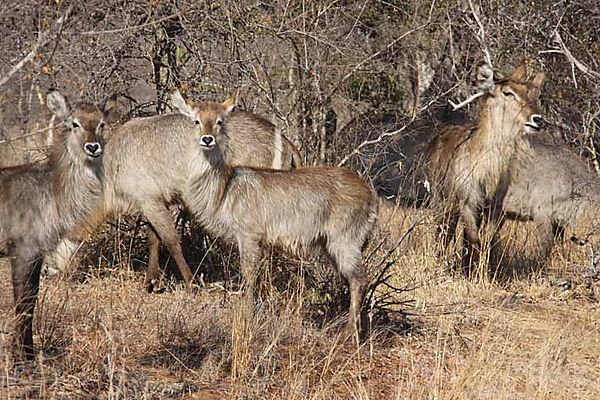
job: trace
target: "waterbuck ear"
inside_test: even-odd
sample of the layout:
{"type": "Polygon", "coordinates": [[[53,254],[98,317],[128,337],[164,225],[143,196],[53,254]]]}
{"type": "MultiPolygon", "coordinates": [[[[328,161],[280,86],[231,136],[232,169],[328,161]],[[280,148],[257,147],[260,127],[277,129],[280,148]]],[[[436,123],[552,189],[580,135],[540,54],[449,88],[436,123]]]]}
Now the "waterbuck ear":
{"type": "Polygon", "coordinates": [[[196,119],[196,113],[192,107],[187,103],[181,94],[178,89],[173,89],[170,93],[170,97],[172,105],[178,112],[187,116],[192,119],[196,119]]]}
{"type": "Polygon", "coordinates": [[[512,75],[511,79],[514,81],[522,81],[526,78],[527,74],[527,66],[528,62],[526,58],[524,58],[521,62],[516,68],[512,75]]]}
{"type": "Polygon", "coordinates": [[[51,89],[47,94],[46,101],[48,109],[57,117],[63,121],[65,121],[70,117],[71,113],[71,108],[68,102],[62,93],[55,89],[51,89]]]}
{"type": "Polygon", "coordinates": [[[121,117],[119,112],[117,110],[117,96],[118,95],[114,94],[109,97],[102,103],[100,108],[104,115],[104,121],[108,123],[112,123],[117,121],[121,117]]]}
{"type": "Polygon", "coordinates": [[[543,83],[545,78],[545,74],[542,72],[540,72],[536,74],[532,82],[533,85],[539,89],[541,87],[543,83]]]}
{"type": "Polygon", "coordinates": [[[222,106],[224,110],[226,115],[233,111],[237,105],[238,103],[239,94],[239,90],[236,90],[232,96],[225,100],[222,104],[222,106]]]}
{"type": "Polygon", "coordinates": [[[531,91],[530,97],[533,98],[538,98],[540,95],[541,91],[541,87],[543,83],[545,78],[545,74],[541,72],[540,72],[535,75],[535,76],[532,81],[532,85],[533,87],[531,91]]]}

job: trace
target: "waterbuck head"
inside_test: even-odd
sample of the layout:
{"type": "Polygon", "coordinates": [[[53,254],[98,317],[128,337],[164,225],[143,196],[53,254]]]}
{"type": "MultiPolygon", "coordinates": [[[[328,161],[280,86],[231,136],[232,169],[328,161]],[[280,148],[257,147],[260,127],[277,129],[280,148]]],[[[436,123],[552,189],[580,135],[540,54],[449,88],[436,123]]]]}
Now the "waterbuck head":
{"type": "Polygon", "coordinates": [[[73,159],[86,163],[97,163],[101,157],[104,143],[103,132],[105,121],[109,120],[114,104],[111,100],[106,101],[101,107],[88,103],[79,103],[73,109],[63,94],[56,90],[50,90],[47,95],[47,107],[58,119],[62,121],[66,128],[63,139],[66,150],[73,159]]]}
{"type": "Polygon", "coordinates": [[[488,84],[488,91],[489,95],[486,106],[489,110],[489,114],[492,119],[492,123],[498,123],[507,128],[521,131],[524,127],[524,133],[534,133],[540,130],[543,122],[543,118],[539,110],[539,99],[541,88],[545,75],[542,73],[537,73],[531,80],[527,80],[527,66],[525,60],[515,69],[511,77],[505,78],[499,77],[496,80],[493,74],[486,75],[480,73],[480,77],[485,79],[482,83],[483,85],[488,84]]]}
{"type": "Polygon", "coordinates": [[[233,111],[237,104],[238,96],[237,92],[225,101],[221,103],[213,101],[205,101],[197,103],[188,102],[183,98],[179,92],[175,90],[171,94],[171,100],[174,107],[181,113],[193,120],[197,128],[197,140],[201,150],[207,152],[217,147],[222,149],[226,149],[228,140],[225,130],[221,129],[228,115],[233,111]]]}
{"type": "Polygon", "coordinates": [[[543,118],[539,110],[539,98],[544,77],[543,73],[536,74],[531,80],[527,80],[527,69],[525,59],[515,70],[510,77],[504,77],[493,70],[489,65],[485,64],[479,66],[476,77],[478,93],[459,104],[452,104],[455,110],[481,96],[486,95],[480,111],[479,120],[484,123],[486,122],[496,127],[502,127],[506,132],[521,133],[534,133],[540,130],[543,122],[543,118]]]}

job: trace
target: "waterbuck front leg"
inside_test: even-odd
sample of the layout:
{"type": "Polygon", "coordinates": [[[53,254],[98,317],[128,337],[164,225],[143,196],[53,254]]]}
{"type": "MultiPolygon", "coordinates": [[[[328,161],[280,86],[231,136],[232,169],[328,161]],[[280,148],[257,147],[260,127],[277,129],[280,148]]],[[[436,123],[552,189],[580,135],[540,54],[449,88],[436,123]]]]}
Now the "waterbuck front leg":
{"type": "Polygon", "coordinates": [[[147,224],[146,228],[146,232],[149,243],[149,265],[146,273],[144,285],[147,291],[151,294],[154,290],[159,277],[160,271],[159,261],[160,239],[151,225],[147,224]]]}
{"type": "Polygon", "coordinates": [[[449,247],[455,243],[456,239],[456,231],[459,219],[459,215],[456,211],[451,211],[444,213],[438,218],[437,229],[438,236],[440,240],[441,246],[438,250],[440,257],[451,261],[455,253],[454,248],[449,247]],[[449,250],[452,250],[450,255],[448,254],[449,250]]]}
{"type": "Polygon", "coordinates": [[[463,260],[463,272],[469,275],[473,272],[473,265],[477,265],[479,263],[481,254],[480,228],[481,224],[481,214],[472,208],[473,207],[464,206],[461,211],[461,215],[464,225],[463,246],[467,253],[463,260]]]}
{"type": "Polygon", "coordinates": [[[251,310],[253,309],[256,299],[256,289],[262,254],[259,240],[251,238],[238,239],[238,243],[241,262],[241,271],[244,281],[244,286],[246,306],[251,310]]]}
{"type": "Polygon", "coordinates": [[[14,357],[16,363],[23,361],[32,361],[35,357],[33,341],[33,319],[35,307],[39,289],[39,284],[41,269],[43,262],[41,255],[22,254],[22,252],[17,250],[17,254],[11,261],[11,267],[16,319],[15,326],[14,346],[15,352],[14,357]]]}
{"type": "MultiPolygon", "coordinates": [[[[144,215],[148,220],[155,235],[165,244],[173,256],[180,272],[188,288],[192,288],[193,275],[184,257],[179,236],[172,220],[171,214],[165,204],[160,202],[147,203],[140,207],[144,215]]],[[[158,264],[158,248],[155,248],[155,252],[150,255],[154,258],[150,260],[151,264],[146,277],[146,289],[152,292],[153,288],[152,280],[153,278],[152,274],[157,275],[159,267],[158,264]]],[[[148,235],[152,245],[159,246],[159,242],[153,239],[152,233],[148,235]]]]}

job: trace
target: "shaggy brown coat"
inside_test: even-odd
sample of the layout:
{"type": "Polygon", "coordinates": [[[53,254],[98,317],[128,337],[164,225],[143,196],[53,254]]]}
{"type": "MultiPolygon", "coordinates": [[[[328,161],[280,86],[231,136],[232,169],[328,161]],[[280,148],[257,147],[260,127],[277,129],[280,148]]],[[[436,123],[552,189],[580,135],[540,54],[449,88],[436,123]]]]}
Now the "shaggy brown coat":
{"type": "Polygon", "coordinates": [[[47,98],[48,107],[67,128],[56,132],[55,143],[51,151],[49,163],[39,163],[20,167],[0,169],[0,250],[11,257],[12,279],[16,312],[15,357],[19,358],[34,359],[32,331],[33,315],[38,292],[41,266],[43,255],[53,250],[64,235],[87,218],[101,197],[102,182],[101,164],[103,147],[102,128],[108,110],[101,110],[90,104],[79,104],[72,111],[65,99],[58,91],[51,91],[47,98]]]}
{"type": "MultiPolygon", "coordinates": [[[[449,237],[453,237],[457,222],[460,216],[464,224],[466,246],[473,263],[478,257],[481,249],[480,230],[484,217],[491,219],[487,227],[494,229],[500,217],[502,202],[512,175],[517,171],[522,160],[530,158],[531,148],[525,136],[526,131],[539,131],[541,120],[537,104],[544,75],[540,73],[531,81],[525,81],[527,67],[523,64],[516,68],[511,78],[489,83],[489,92],[481,102],[477,123],[466,126],[451,126],[442,131],[431,143],[427,152],[428,168],[434,193],[447,201],[446,212],[450,227],[449,237]]],[[[498,241],[492,239],[493,245],[498,241]]],[[[492,257],[496,256],[493,250],[492,257]]]]}
{"type": "Polygon", "coordinates": [[[218,121],[227,118],[228,104],[204,103],[199,110],[201,127],[190,149],[200,155],[191,167],[188,188],[183,195],[184,200],[210,234],[236,244],[240,250],[242,272],[247,284],[247,295],[253,299],[257,269],[262,255],[261,248],[265,245],[275,245],[296,254],[316,246],[323,246],[334,262],[337,269],[349,284],[351,297],[350,312],[348,326],[353,330],[359,328],[360,312],[367,284],[366,273],[361,265],[361,253],[376,219],[378,203],[373,191],[358,175],[344,168],[330,167],[301,168],[289,171],[282,171],[229,166],[227,159],[229,153],[227,133],[218,129],[218,121]]]}

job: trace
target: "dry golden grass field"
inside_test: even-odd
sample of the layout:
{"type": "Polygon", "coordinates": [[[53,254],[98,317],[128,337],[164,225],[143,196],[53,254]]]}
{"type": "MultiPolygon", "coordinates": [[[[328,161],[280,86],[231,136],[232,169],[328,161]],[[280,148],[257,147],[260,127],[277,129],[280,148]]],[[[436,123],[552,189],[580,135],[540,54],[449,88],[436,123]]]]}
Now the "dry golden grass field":
{"type": "MultiPolygon", "coordinates": [[[[600,399],[600,283],[584,277],[583,269],[589,262],[588,249],[569,243],[555,249],[552,259],[536,267],[532,261],[535,250],[525,225],[508,225],[504,231],[509,269],[492,279],[467,278],[447,267],[446,257],[440,255],[430,210],[405,210],[387,205],[381,209],[380,227],[368,252],[375,252],[367,262],[373,271],[389,261],[391,277],[378,287],[371,315],[372,331],[360,346],[340,338],[342,322],[339,312],[334,318],[313,305],[331,295],[298,278],[312,263],[295,263],[296,270],[271,288],[267,284],[263,302],[252,321],[242,316],[241,297],[236,287],[213,281],[194,294],[182,289],[147,295],[142,289],[143,272],[132,269],[127,261],[108,272],[89,272],[84,279],[54,276],[43,280],[36,316],[34,339],[39,351],[37,372],[14,377],[10,367],[13,306],[9,264],[5,258],[0,265],[0,399],[270,399],[600,399]],[[394,295],[392,287],[405,288],[394,295]]],[[[273,281],[283,272],[273,267],[273,281]]]]}

